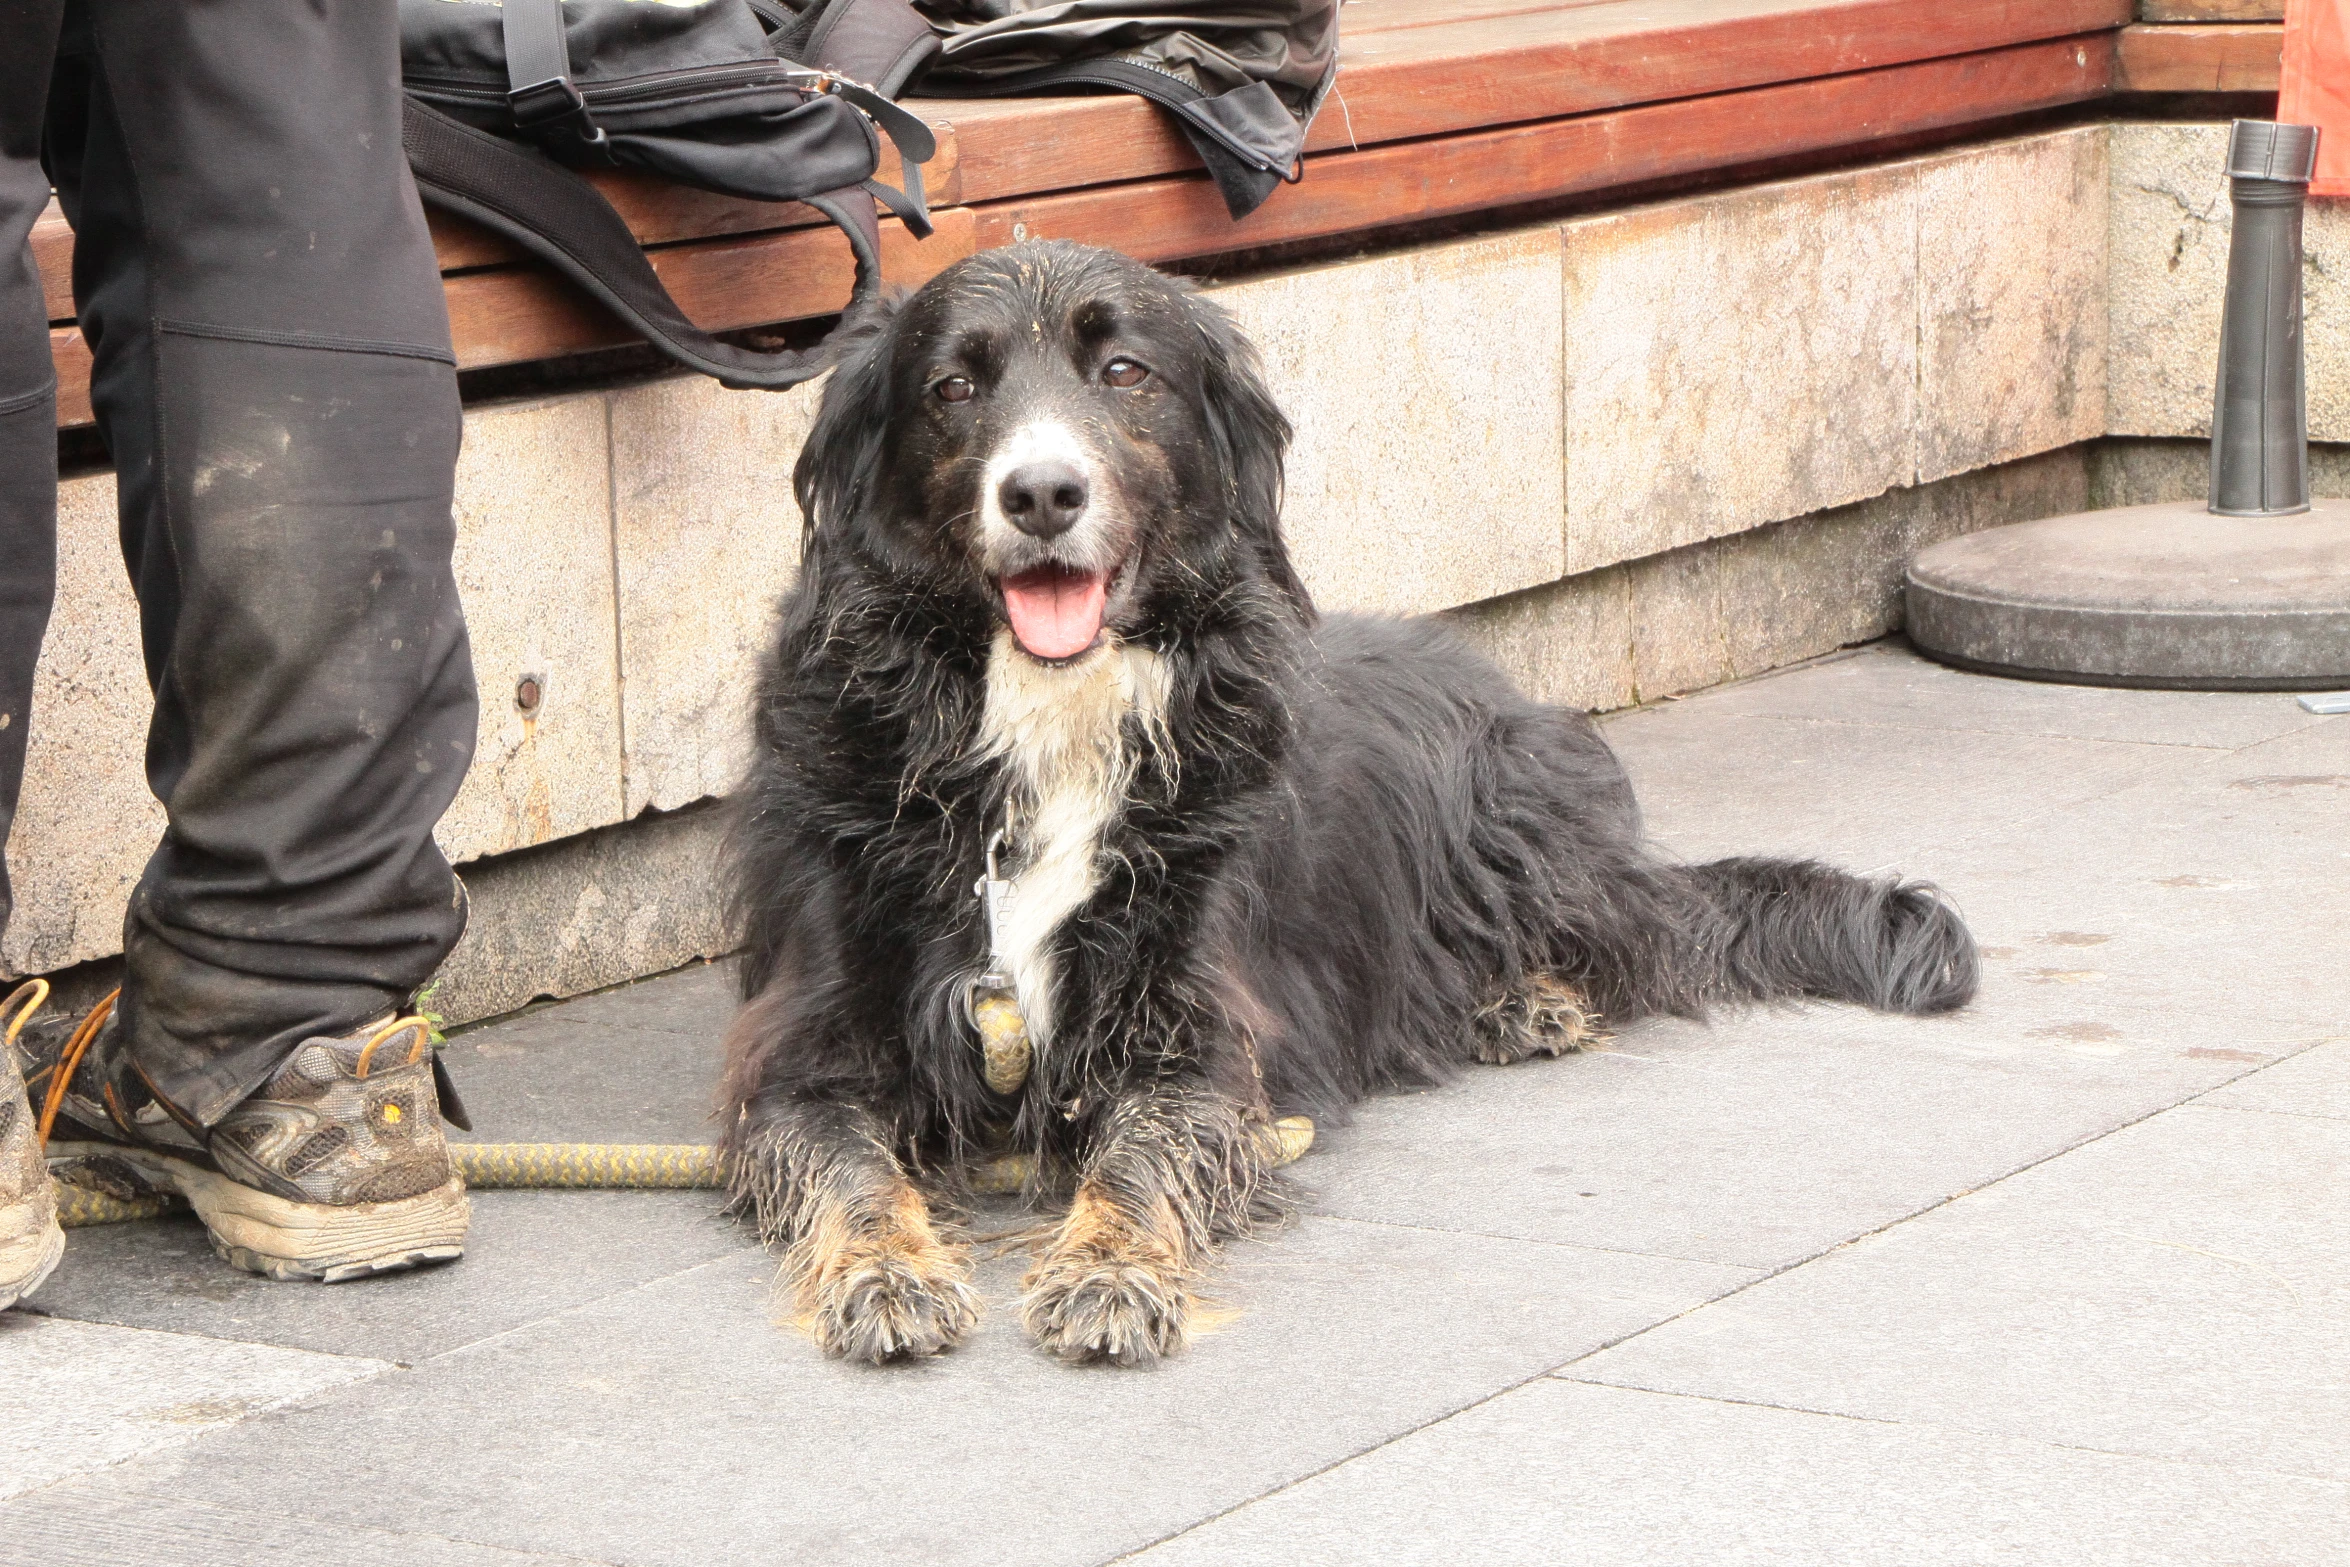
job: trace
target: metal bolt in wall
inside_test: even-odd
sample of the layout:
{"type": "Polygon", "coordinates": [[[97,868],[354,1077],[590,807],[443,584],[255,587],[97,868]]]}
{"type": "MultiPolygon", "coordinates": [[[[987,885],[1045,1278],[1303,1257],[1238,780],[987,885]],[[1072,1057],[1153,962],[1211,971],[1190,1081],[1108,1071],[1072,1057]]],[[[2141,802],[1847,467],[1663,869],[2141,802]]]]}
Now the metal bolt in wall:
{"type": "Polygon", "coordinates": [[[515,706],[524,717],[535,717],[542,705],[544,697],[544,683],[542,677],[535,675],[524,675],[518,681],[515,691],[515,706]]]}

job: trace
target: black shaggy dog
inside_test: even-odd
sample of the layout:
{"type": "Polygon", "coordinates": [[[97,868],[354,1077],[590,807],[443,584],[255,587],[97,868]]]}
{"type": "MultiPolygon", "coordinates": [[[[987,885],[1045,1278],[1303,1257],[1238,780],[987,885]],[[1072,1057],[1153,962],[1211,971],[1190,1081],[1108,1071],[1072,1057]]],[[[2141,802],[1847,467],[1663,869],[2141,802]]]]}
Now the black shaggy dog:
{"type": "Polygon", "coordinates": [[[1717,1002],[1815,995],[1911,1013],[1962,1006],[1978,976],[1972,938],[1930,889],[1777,859],[1675,864],[1648,851],[1625,773],[1585,715],[1531,703],[1462,644],[1425,623],[1315,616],[1278,528],[1287,427],[1231,320],[1187,286],[1111,253],[1055,242],[988,251],[952,267],[879,324],[836,370],[795,477],[807,549],[757,707],[758,758],[737,827],[734,880],[749,953],[723,1088],[731,1184],[783,1253],[801,1317],[829,1352],[871,1362],[938,1351],[967,1332],[976,1310],[964,1257],[928,1207],[978,1155],[1019,1150],[1070,1206],[1027,1276],[1021,1317],[1038,1343],[1070,1359],[1145,1362],[1178,1348],[1211,1246],[1271,1208],[1274,1117],[1334,1113],[1374,1089],[1440,1080],[1458,1066],[1570,1051],[1604,1018],[1700,1014],[1717,1002]],[[1025,1019],[1033,1065],[992,1088],[973,1016],[973,984],[988,970],[1025,1019]],[[976,893],[998,836],[1005,905],[993,920],[976,893]]]}

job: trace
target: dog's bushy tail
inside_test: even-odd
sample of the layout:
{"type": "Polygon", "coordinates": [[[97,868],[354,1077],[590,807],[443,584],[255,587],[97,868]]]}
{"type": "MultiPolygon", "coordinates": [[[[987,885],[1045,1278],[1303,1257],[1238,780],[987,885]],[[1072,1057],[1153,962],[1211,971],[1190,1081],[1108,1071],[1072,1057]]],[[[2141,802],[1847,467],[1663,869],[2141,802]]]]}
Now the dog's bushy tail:
{"type": "Polygon", "coordinates": [[[1980,974],[1976,943],[1957,912],[1932,884],[1891,878],[1864,878],[1812,861],[1733,857],[1687,868],[1689,876],[1727,918],[1727,930],[1718,950],[1718,982],[1736,997],[1758,999],[1809,997],[1847,1000],[1890,1012],[1921,1015],[1957,1009],[1974,997],[1980,974]]]}

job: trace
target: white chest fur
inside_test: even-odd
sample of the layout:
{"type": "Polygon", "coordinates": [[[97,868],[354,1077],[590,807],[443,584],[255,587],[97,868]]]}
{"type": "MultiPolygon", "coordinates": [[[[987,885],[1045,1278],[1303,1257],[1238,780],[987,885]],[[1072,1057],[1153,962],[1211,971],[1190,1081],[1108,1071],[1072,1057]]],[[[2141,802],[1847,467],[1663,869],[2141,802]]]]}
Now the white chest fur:
{"type": "Polygon", "coordinates": [[[983,753],[1000,758],[1010,774],[1012,891],[1002,942],[1030,1038],[1042,1049],[1051,1040],[1056,1000],[1051,938],[1070,914],[1087,900],[1099,884],[1103,834],[1123,808],[1140,757],[1129,742],[1127,718],[1137,715],[1146,745],[1164,738],[1168,674],[1156,652],[1110,642],[1068,665],[1046,666],[1018,650],[1007,631],[999,631],[989,659],[980,741],[983,753]]]}

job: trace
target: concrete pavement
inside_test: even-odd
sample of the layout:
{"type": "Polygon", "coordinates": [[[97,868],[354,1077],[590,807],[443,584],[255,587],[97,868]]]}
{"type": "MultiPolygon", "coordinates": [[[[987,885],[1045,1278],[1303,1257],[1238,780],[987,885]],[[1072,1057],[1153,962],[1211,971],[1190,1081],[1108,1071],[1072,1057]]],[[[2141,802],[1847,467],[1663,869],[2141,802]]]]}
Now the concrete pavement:
{"type": "MultiPolygon", "coordinates": [[[[991,1310],[973,1344],[933,1363],[881,1371],[833,1365],[772,1319],[767,1260],[703,1193],[480,1193],[469,1257],[453,1269],[325,1289],[272,1285],[227,1270],[188,1220],[75,1231],[59,1275],[0,1325],[0,1563],[769,1563],[891,1559],[919,1563],[1788,1562],[2324,1564],[2350,1558],[2350,718],[2313,718],[2286,696],[2105,692],[1966,677],[1885,644],[1609,720],[1662,843],[1679,854],[1794,851],[1941,880],[1987,947],[1983,999],[1962,1015],[1918,1022],[1823,1005],[1636,1028],[1583,1057],[1474,1072],[1448,1088],[1374,1101],[1297,1166],[1307,1212],[1285,1233],[1233,1248],[1214,1290],[1229,1317],[1180,1358],[1143,1373],[1065,1368],[1028,1348],[1012,1317],[1018,1258],[982,1268],[991,1310]]],[[[490,1140],[697,1140],[728,992],[715,967],[538,1010],[458,1036],[450,1060],[490,1140]]]]}

